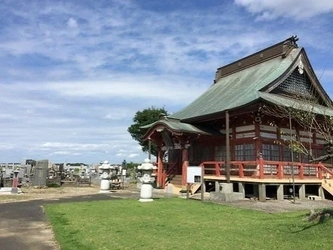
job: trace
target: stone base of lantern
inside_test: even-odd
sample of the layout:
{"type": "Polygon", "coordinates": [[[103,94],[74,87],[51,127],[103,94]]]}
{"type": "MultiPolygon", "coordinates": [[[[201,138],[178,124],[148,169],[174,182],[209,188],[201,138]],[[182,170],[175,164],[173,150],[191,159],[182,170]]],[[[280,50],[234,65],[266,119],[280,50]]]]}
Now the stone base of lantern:
{"type": "Polygon", "coordinates": [[[16,194],[21,194],[22,192],[20,188],[16,188],[16,191],[15,189],[13,193],[13,188],[9,187],[0,187],[0,195],[5,194],[3,195],[16,194]]]}
{"type": "Polygon", "coordinates": [[[139,201],[144,202],[148,202],[153,201],[152,196],[153,191],[153,187],[152,187],[151,183],[142,183],[140,195],[140,197],[139,201]]]}
{"type": "Polygon", "coordinates": [[[105,179],[102,179],[101,182],[100,190],[99,193],[109,193],[110,191],[110,184],[109,180],[105,179]]]}
{"type": "Polygon", "coordinates": [[[100,190],[99,193],[110,193],[110,190],[100,190]]]}
{"type": "Polygon", "coordinates": [[[140,198],[139,201],[142,202],[152,202],[153,200],[154,199],[150,199],[140,198]]]}

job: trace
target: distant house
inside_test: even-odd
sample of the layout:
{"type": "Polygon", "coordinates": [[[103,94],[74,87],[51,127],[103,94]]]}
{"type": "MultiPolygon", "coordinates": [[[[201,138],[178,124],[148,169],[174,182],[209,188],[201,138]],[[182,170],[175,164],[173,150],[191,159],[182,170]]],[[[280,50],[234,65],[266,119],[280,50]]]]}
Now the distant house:
{"type": "MultiPolygon", "coordinates": [[[[204,177],[207,191],[216,191],[223,182],[232,182],[235,191],[243,192],[245,196],[256,195],[262,200],[268,197],[283,199],[289,192],[292,178],[299,198],[304,198],[310,195],[324,196],[333,194],[333,190],[325,177],[329,178],[333,175],[330,166],[319,163],[309,163],[307,155],[296,153],[292,154],[290,148],[282,143],[284,138],[280,130],[290,128],[288,119],[275,117],[274,113],[266,114],[261,111],[263,107],[273,107],[277,106],[290,107],[295,103],[295,96],[315,97],[317,100],[315,112],[320,112],[324,109],[326,115],[333,116],[332,101],[321,85],[313,70],[304,48],[298,47],[296,37],[291,37],[285,40],[251,55],[217,69],[214,82],[208,90],[183,109],[177,112],[143,128],[146,132],[144,139],[154,141],[159,149],[157,160],[158,170],[157,185],[163,188],[167,185],[177,192],[186,186],[187,178],[187,166],[204,166],[204,177]],[[280,129],[271,125],[272,121],[279,124],[280,129]],[[167,153],[167,161],[162,160],[167,153]]],[[[325,140],[313,131],[313,136],[304,139],[304,143],[308,143],[315,157],[325,154],[324,148],[325,140]]],[[[306,137],[300,126],[292,120],[292,130],[299,135],[306,137]]]]}

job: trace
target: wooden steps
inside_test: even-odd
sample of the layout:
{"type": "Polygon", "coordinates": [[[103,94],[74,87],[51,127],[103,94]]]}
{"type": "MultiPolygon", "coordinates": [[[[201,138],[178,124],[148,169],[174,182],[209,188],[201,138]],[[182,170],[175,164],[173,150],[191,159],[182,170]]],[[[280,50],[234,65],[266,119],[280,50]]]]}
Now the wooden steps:
{"type": "MultiPolygon", "coordinates": [[[[180,175],[175,175],[170,181],[167,186],[166,189],[167,189],[171,190],[172,188],[172,193],[175,194],[179,194],[179,191],[186,187],[183,187],[182,184],[182,176],[180,175]]],[[[200,187],[202,185],[198,184],[192,184],[190,188],[191,192],[189,193],[195,194],[200,187]]]]}
{"type": "Polygon", "coordinates": [[[172,177],[166,187],[166,189],[173,193],[174,194],[179,194],[179,192],[182,188],[182,176],[180,175],[176,175],[172,177]]]}
{"type": "Polygon", "coordinates": [[[325,179],[323,180],[322,181],[322,187],[328,192],[332,195],[333,195],[333,179],[325,179]]]}
{"type": "Polygon", "coordinates": [[[195,183],[191,185],[191,190],[193,195],[194,194],[198,191],[201,186],[201,184],[197,183],[195,183]]]}

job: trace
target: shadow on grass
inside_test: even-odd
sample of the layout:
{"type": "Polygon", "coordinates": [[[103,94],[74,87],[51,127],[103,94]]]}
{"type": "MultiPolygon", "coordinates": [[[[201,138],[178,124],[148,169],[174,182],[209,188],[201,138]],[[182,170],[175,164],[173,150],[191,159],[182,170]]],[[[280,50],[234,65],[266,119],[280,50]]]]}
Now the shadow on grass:
{"type": "Polygon", "coordinates": [[[307,213],[308,222],[313,223],[309,225],[302,228],[302,229],[292,232],[293,233],[298,233],[306,230],[311,228],[322,224],[325,223],[333,218],[333,209],[323,209],[315,213],[313,210],[308,214],[307,213]],[[316,222],[316,223],[313,222],[317,221],[316,222]]]}

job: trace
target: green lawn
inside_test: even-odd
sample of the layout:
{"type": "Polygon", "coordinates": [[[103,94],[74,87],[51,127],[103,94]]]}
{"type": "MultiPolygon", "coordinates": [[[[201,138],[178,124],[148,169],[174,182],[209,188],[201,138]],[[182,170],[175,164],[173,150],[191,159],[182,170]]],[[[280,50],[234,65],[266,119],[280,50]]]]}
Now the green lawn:
{"type": "Polygon", "coordinates": [[[117,200],[86,202],[49,205],[45,207],[46,213],[53,227],[58,242],[62,250],[87,249],[95,250],[106,249],[180,249],[184,250],[191,249],[203,249],[207,250],[220,249],[249,249],[254,250],[263,249],[267,250],[276,249],[293,249],[298,250],[333,249],[332,229],[333,220],[327,220],[322,223],[310,222],[306,220],[307,211],[301,212],[270,214],[257,211],[236,208],[212,203],[176,198],[157,199],[149,203],[142,203],[136,200],[117,200]]]}

